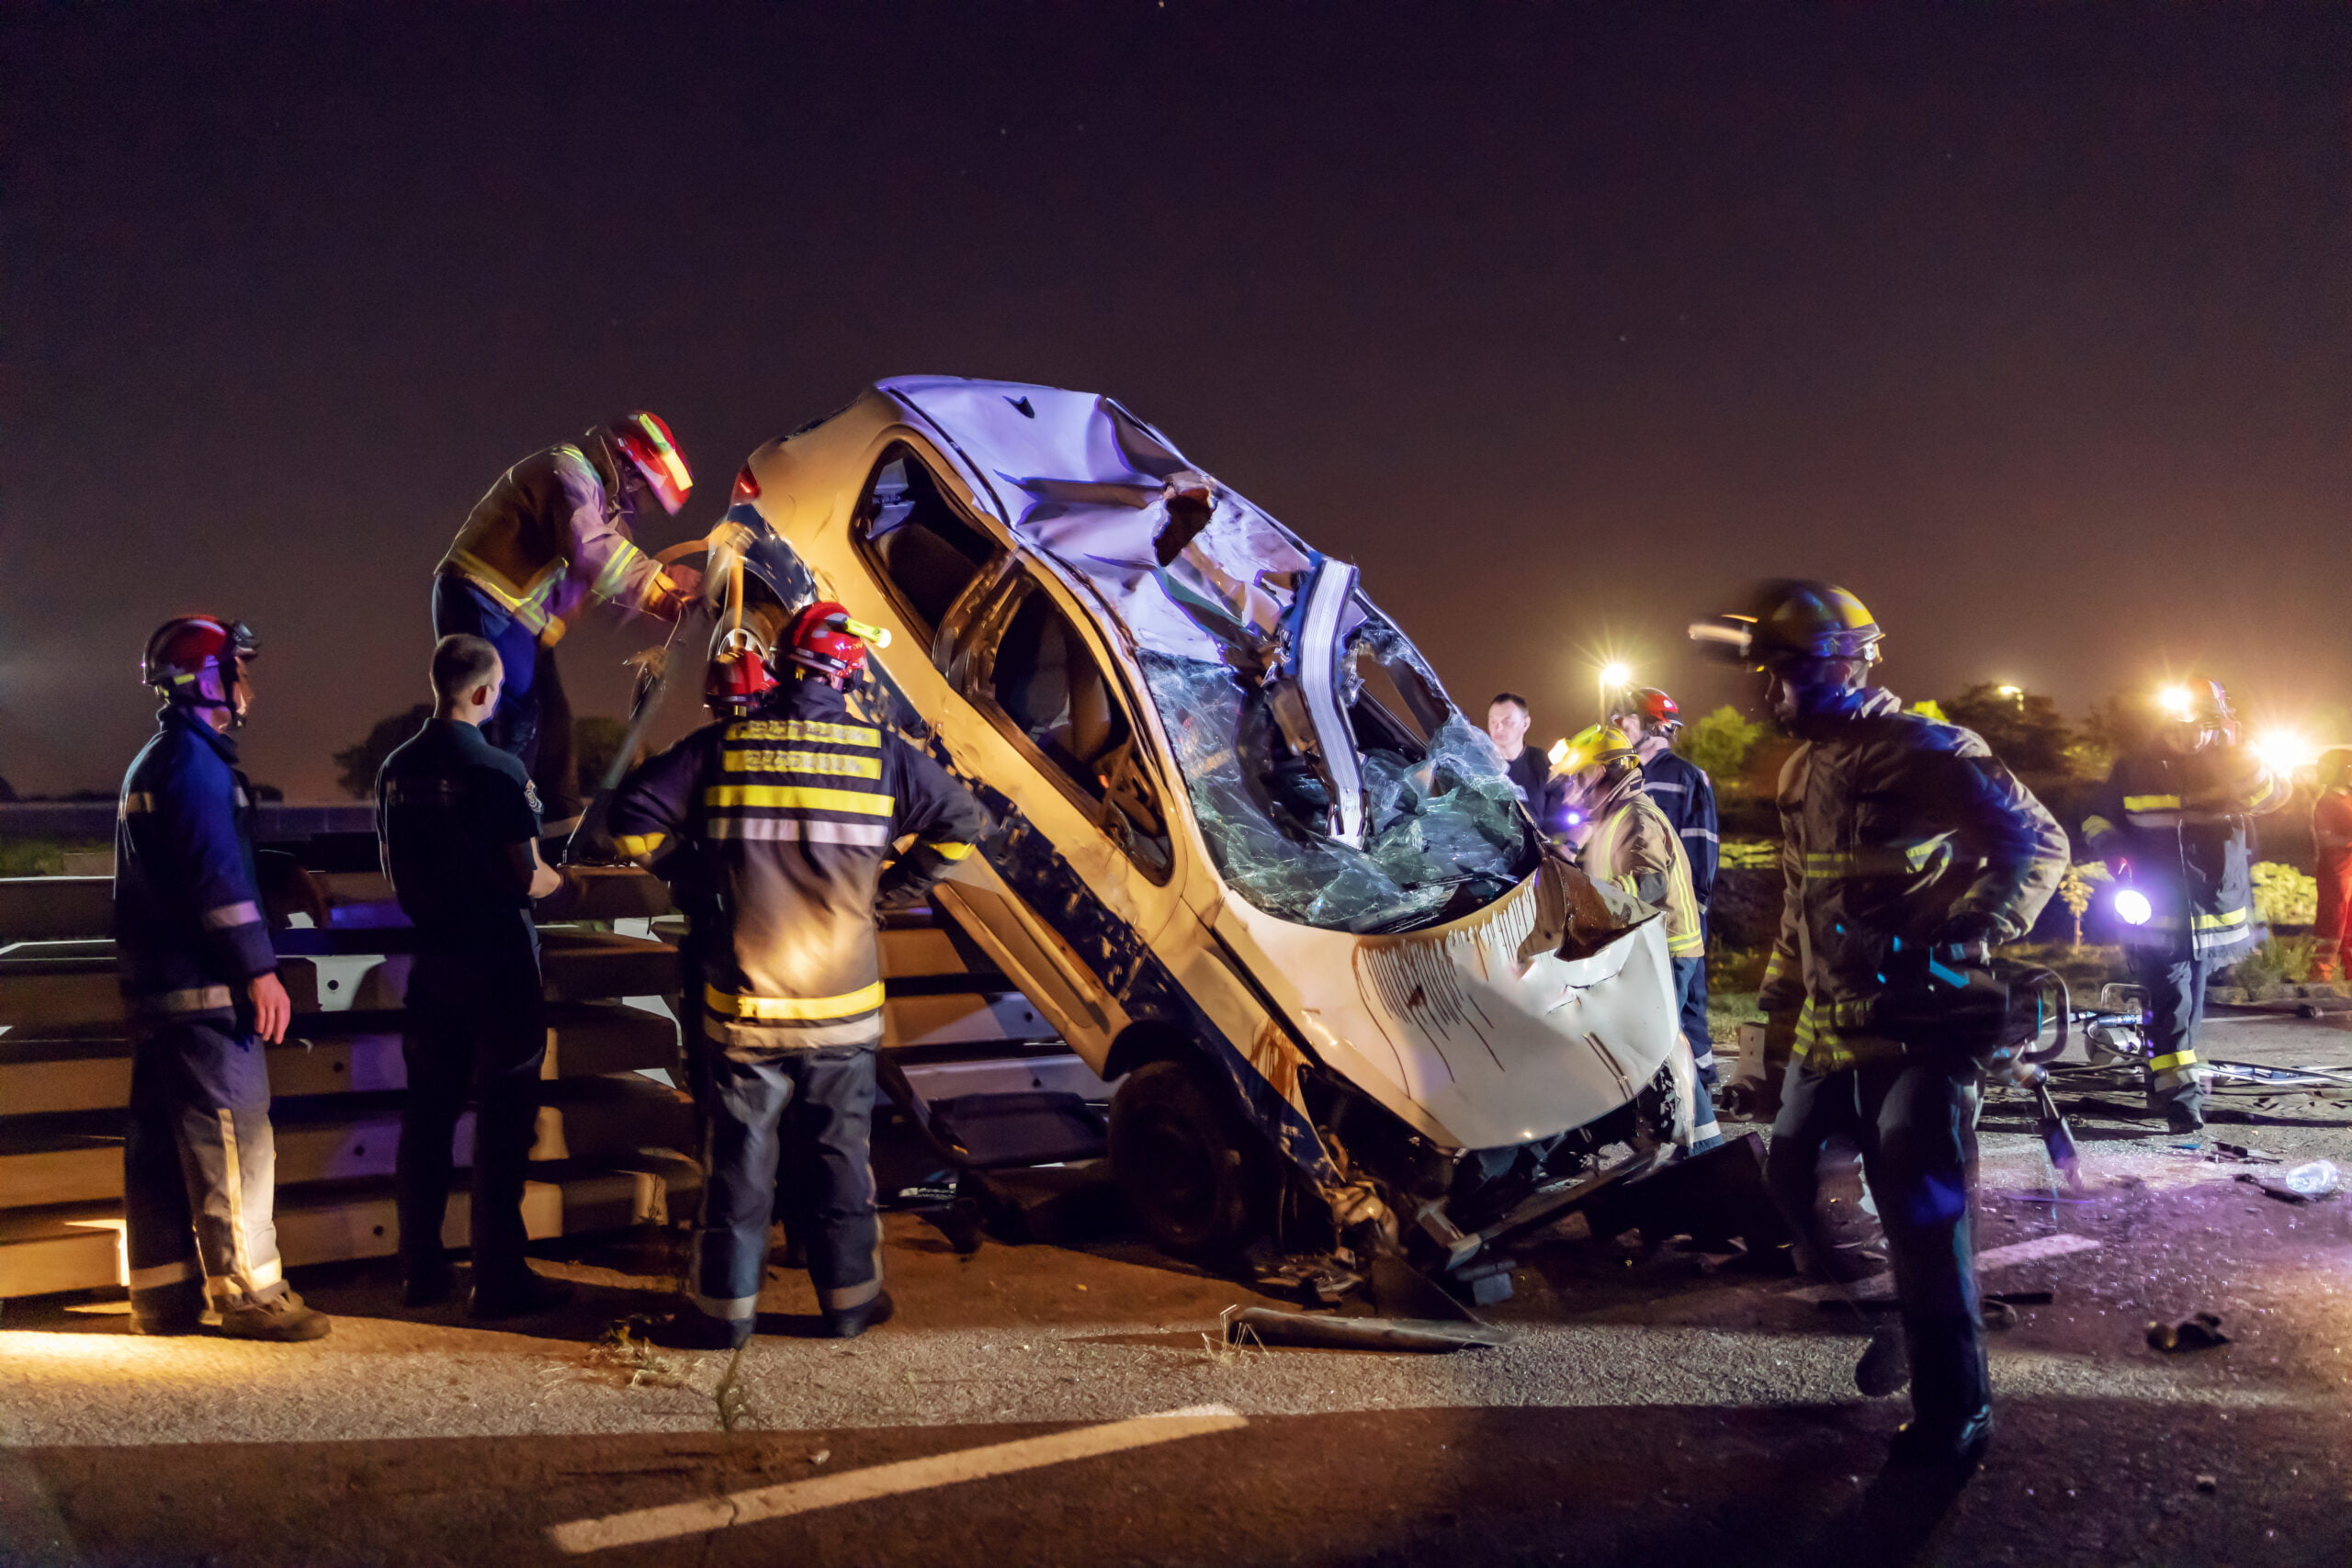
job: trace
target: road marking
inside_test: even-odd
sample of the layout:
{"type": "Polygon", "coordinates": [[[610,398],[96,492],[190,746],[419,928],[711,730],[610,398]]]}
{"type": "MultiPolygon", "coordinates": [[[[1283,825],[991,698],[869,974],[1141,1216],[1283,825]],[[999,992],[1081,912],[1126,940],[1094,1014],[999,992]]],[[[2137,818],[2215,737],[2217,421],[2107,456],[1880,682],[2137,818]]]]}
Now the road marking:
{"type": "MultiPolygon", "coordinates": [[[[1976,1266],[1979,1271],[2096,1249],[2102,1245],[2098,1239],[2070,1233],[2057,1233],[1997,1247],[1977,1254],[1976,1266]]],[[[1893,1291],[1892,1274],[1881,1272],[1843,1286],[1832,1284],[1804,1286],[1784,1292],[1791,1299],[1815,1303],[1836,1299],[1844,1291],[1859,1298],[1883,1297],[1893,1291]]]]}
{"type": "Polygon", "coordinates": [[[654,1541],[1024,1471],[1245,1427],[1248,1419],[1228,1407],[1213,1404],[1160,1414],[728,1495],[552,1526],[548,1534],[560,1551],[576,1555],[624,1545],[654,1541]]]}

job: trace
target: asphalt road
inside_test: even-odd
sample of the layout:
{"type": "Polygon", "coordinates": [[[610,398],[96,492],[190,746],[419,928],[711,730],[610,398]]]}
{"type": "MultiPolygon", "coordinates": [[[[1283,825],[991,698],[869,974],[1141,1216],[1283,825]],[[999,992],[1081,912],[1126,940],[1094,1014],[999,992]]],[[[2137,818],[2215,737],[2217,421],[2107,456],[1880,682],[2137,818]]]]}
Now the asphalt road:
{"type": "MultiPolygon", "coordinates": [[[[1442,1356],[1220,1348],[1216,1314],[1261,1297],[1124,1242],[954,1252],[921,1221],[893,1216],[888,1261],[900,1318],[852,1344],[794,1337],[806,1279],[777,1270],[766,1334],[739,1359],[597,1346],[615,1321],[660,1307],[669,1250],[656,1238],[542,1264],[583,1284],[573,1308],[523,1333],[476,1329],[451,1310],[403,1314],[382,1265],[311,1271],[299,1281],[339,1323],[328,1341],[288,1348],[130,1337],[115,1303],[15,1303],[0,1320],[0,1560],[9,1563],[860,1562],[2324,1563],[2352,1563],[2351,1198],[2290,1205],[2236,1179],[2316,1156],[2352,1166],[2352,1098],[2229,1096],[2213,1134],[2281,1158],[2278,1167],[2187,1147],[2075,1096],[2092,1190],[2064,1201],[2015,1107],[1994,1106],[1985,1119],[1982,1242],[1988,1290],[2052,1292],[1993,1339],[2002,1430],[1984,1472],[1955,1493],[1882,1476],[1880,1455],[1905,1406],[1853,1392],[1858,1319],[1792,1294],[1793,1281],[1665,1247],[1557,1235],[1529,1250],[1499,1317],[1521,1331],[1510,1345],[1442,1356]],[[2178,1356],[2150,1349],[2145,1326],[2211,1310],[2232,1342],[2178,1356]]],[[[2208,1055],[2352,1065],[2352,1032],[2324,1020],[2218,1022],[2208,1055]]]]}

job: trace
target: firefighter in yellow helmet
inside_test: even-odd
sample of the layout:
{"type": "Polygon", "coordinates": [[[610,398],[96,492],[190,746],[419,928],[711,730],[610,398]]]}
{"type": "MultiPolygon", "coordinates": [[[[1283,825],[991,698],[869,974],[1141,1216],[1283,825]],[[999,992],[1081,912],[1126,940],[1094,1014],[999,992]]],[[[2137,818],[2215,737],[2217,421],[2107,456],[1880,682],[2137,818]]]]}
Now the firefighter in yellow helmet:
{"type": "MultiPolygon", "coordinates": [[[[1612,885],[1666,912],[1668,951],[1679,997],[1690,971],[1704,960],[1703,915],[1694,891],[1690,863],[1677,831],[1647,793],[1639,755],[1623,733],[1611,723],[1589,728],[1568,741],[1559,767],[1568,784],[1571,841],[1578,845],[1577,864],[1589,877],[1612,885]]],[[[1720,1138],[1704,1078],[1696,1083],[1701,1101],[1694,1109],[1694,1148],[1709,1147],[1720,1138]]],[[[1708,1046],[1705,1041],[1690,1041],[1694,1056],[1708,1046]]]]}
{"type": "Polygon", "coordinates": [[[1910,1365],[1915,1416],[1894,1440],[1896,1463],[1967,1471],[1991,1437],[1991,1409],[1970,1223],[1974,1119],[1983,1080],[1975,1045],[1942,1027],[1918,1027],[1905,1001],[1925,987],[1929,961],[1983,963],[1988,944],[2022,936],[2053,892],[2067,863],[2067,839],[2054,819],[1970,731],[1904,710],[1894,694],[1869,682],[1882,632],[1859,599],[1826,583],[1781,580],[1762,585],[1747,613],[1694,624],[1692,638],[1764,676],[1773,717],[1800,743],[1782,770],[1778,791],[1785,889],[1782,920],[1759,999],[1768,1018],[1768,1055],[1788,1053],[1767,1168],[1773,1196],[1809,1272],[1835,1274],[1837,1256],[1817,1213],[1817,1166],[1825,1145],[1841,1135],[1858,1143],[1888,1243],[1910,1365]]]}

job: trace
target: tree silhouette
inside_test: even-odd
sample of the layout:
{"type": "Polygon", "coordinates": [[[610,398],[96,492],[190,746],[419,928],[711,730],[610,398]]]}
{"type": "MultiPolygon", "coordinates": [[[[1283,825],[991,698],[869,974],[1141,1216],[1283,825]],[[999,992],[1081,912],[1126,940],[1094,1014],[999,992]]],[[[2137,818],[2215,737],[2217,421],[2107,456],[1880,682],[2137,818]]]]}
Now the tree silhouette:
{"type": "Polygon", "coordinates": [[[420,704],[378,722],[362,742],[334,753],[339,786],[353,799],[373,798],[377,775],[385,759],[400,745],[416,734],[432,716],[432,705],[420,704]]]}

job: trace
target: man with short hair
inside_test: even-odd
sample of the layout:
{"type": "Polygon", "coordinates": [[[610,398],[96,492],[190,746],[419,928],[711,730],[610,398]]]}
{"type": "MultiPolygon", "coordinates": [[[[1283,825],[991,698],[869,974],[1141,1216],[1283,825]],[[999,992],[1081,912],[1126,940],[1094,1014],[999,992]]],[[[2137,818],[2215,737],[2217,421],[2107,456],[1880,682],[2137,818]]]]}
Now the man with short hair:
{"type": "Polygon", "coordinates": [[[486,741],[479,726],[497,709],[504,671],[495,648],[481,637],[453,633],[436,643],[429,667],[435,708],[425,727],[386,759],[377,781],[377,814],[382,865],[417,933],[402,1045],[409,1080],[397,1165],[399,1237],[405,1305],[433,1305],[451,1292],[455,1278],[440,1239],[452,1171],[454,1129],[469,1089],[477,1102],[469,1223],[474,1271],[469,1309],[475,1317],[500,1318],[545,1310],[569,1297],[569,1288],[529,1270],[521,1208],[545,1043],[538,946],[529,904],[560,886],[560,876],[538,860],[538,803],[522,761],[486,741]]]}
{"type": "Polygon", "coordinates": [[[1509,691],[1498,694],[1490,702],[1485,728],[1503,758],[1510,781],[1539,828],[1548,836],[1560,829],[1555,819],[1564,791],[1553,777],[1547,754],[1525,742],[1532,718],[1526,698],[1509,691]]]}
{"type": "Polygon", "coordinates": [[[1619,700],[1613,720],[1640,761],[1645,788],[1679,840],[1689,863],[1691,888],[1701,917],[1700,953],[1673,961],[1679,1010],[1702,1078],[1712,1090],[1719,1079],[1708,1021],[1704,919],[1716,878],[1719,858],[1716,802],[1708,773],[1670,750],[1673,737],[1682,727],[1678,705],[1668,694],[1656,688],[1636,688],[1619,700]]]}
{"type": "Polygon", "coordinates": [[[330,1332],[330,1319],[308,1307],[284,1280],[274,1225],[274,1143],[264,1046],[284,1041],[291,1015],[261,900],[250,823],[253,790],[240,770],[233,736],[251,708],[254,637],[243,623],[201,615],[169,620],[148,639],[141,680],[165,700],[156,730],[127,772],[119,807],[114,894],[119,981],[134,1028],[129,1127],[124,1145],[125,1237],[133,1332],[168,1336],[197,1332],[209,1301],[226,1337],[275,1341],[312,1340],[330,1332]]]}

